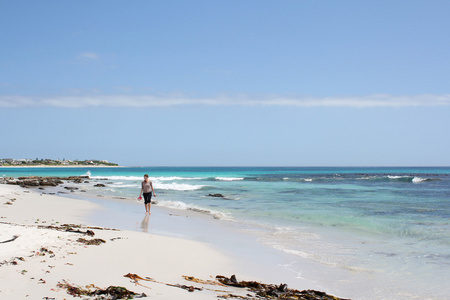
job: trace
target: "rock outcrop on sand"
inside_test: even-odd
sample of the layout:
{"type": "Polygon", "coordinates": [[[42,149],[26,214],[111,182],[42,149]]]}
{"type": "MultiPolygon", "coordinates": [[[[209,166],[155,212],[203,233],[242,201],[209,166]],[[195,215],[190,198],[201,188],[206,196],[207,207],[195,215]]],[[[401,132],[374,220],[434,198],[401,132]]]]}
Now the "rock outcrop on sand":
{"type": "Polygon", "coordinates": [[[17,185],[25,187],[39,187],[50,186],[54,187],[64,183],[64,181],[69,181],[75,183],[82,183],[85,179],[90,179],[89,176],[81,176],[59,177],[46,177],[31,176],[27,177],[20,177],[16,179],[12,178],[4,178],[5,184],[17,185]]]}

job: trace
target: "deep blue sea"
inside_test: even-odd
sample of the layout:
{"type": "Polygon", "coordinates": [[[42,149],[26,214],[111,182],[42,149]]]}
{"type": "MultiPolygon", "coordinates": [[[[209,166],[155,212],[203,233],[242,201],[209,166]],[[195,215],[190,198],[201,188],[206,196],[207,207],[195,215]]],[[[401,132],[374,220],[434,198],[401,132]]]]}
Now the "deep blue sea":
{"type": "MultiPolygon", "coordinates": [[[[428,295],[429,299],[437,299],[450,294],[448,283],[450,279],[450,167],[184,167],[123,167],[115,168],[0,168],[0,177],[11,176],[15,177],[31,175],[52,176],[88,175],[94,180],[80,186],[87,194],[126,198],[123,201],[137,201],[144,173],[148,173],[157,193],[157,205],[182,210],[194,210],[214,217],[216,221],[237,224],[244,231],[257,237],[258,242],[291,256],[293,261],[285,267],[300,277],[305,276],[300,262],[307,260],[319,265],[371,278],[378,285],[383,284],[388,290],[400,290],[398,298],[428,295]],[[92,186],[96,181],[106,184],[106,188],[100,189],[92,186]],[[212,197],[208,194],[222,194],[224,197],[212,197]]],[[[380,299],[385,298],[385,292],[379,291],[380,299]]]]}

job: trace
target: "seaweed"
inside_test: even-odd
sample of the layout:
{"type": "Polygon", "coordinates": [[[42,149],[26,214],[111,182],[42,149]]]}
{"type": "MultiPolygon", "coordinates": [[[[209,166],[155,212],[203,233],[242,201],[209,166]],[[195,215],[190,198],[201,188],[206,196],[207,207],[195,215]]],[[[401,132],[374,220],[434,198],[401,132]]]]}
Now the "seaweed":
{"type": "Polygon", "coordinates": [[[205,290],[203,289],[226,294],[218,295],[218,298],[227,299],[236,299],[251,300],[268,299],[311,300],[347,300],[345,299],[336,297],[320,291],[308,290],[299,291],[294,289],[289,289],[287,284],[273,285],[275,284],[266,284],[254,281],[238,281],[234,274],[230,278],[219,275],[215,276],[217,281],[199,279],[192,276],[187,276],[183,275],[183,278],[188,281],[199,283],[199,284],[210,285],[231,286],[239,288],[244,288],[254,294],[241,295],[237,295],[224,291],[177,284],[173,284],[161,282],[148,277],[144,278],[136,274],[129,273],[123,276],[130,278],[135,284],[143,286],[138,282],[142,280],[162,284],[173,287],[181,288],[190,292],[205,290]]]}
{"type": "Polygon", "coordinates": [[[127,277],[134,281],[134,283],[140,285],[144,287],[147,287],[139,283],[139,280],[151,281],[152,282],[162,284],[173,287],[184,289],[190,292],[195,292],[193,291],[198,290],[200,291],[204,289],[192,286],[190,286],[177,284],[173,284],[161,282],[148,277],[144,278],[136,274],[133,274],[129,273],[123,276],[126,277],[127,277]]]}
{"type": "Polygon", "coordinates": [[[105,289],[99,288],[92,284],[84,288],[79,286],[73,285],[63,280],[63,283],[59,283],[56,285],[60,288],[66,289],[68,294],[75,297],[87,296],[92,297],[96,297],[93,299],[105,299],[105,295],[108,299],[116,300],[114,299],[129,299],[146,297],[145,293],[138,294],[123,287],[117,286],[110,286],[105,289]]]}
{"type": "MultiPolygon", "coordinates": [[[[215,277],[218,281],[225,285],[242,288],[246,288],[250,291],[256,294],[259,298],[266,299],[281,299],[304,300],[346,300],[319,291],[309,290],[298,291],[298,290],[288,288],[287,284],[282,284],[278,285],[261,283],[254,281],[238,281],[235,275],[233,275],[229,278],[224,276],[219,275],[215,277]]],[[[246,298],[239,295],[239,299],[256,299],[254,298],[246,298]]]]}
{"type": "Polygon", "coordinates": [[[14,241],[19,237],[18,235],[14,235],[11,239],[5,241],[1,241],[0,243],[6,243],[14,241]]]}
{"type": "Polygon", "coordinates": [[[184,275],[182,276],[185,280],[202,284],[216,285],[223,286],[227,286],[219,282],[210,280],[204,280],[196,278],[192,276],[188,276],[184,275]]]}
{"type": "Polygon", "coordinates": [[[88,240],[83,238],[79,238],[78,240],[77,238],[77,242],[82,243],[86,245],[99,245],[103,243],[106,243],[106,241],[102,239],[94,239],[88,240]]]}

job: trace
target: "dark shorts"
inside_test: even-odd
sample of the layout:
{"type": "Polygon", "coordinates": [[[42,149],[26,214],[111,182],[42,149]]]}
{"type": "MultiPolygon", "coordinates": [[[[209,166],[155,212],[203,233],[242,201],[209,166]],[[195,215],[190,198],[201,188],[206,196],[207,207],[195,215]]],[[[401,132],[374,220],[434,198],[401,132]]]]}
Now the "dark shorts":
{"type": "Polygon", "coordinates": [[[152,194],[151,192],[149,193],[143,193],[144,201],[145,204],[151,203],[152,194]]]}

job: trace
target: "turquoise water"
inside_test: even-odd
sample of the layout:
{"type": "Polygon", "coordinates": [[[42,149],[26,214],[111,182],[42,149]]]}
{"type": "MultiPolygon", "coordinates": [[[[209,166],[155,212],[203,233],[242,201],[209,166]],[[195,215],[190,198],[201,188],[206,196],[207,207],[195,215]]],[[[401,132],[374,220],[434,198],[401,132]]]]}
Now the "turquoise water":
{"type": "Polygon", "coordinates": [[[145,168],[76,168],[70,169],[54,168],[0,169],[0,176],[11,176],[15,177],[31,175],[50,176],[90,175],[93,181],[80,185],[87,194],[126,198],[125,201],[136,201],[143,175],[148,172],[156,190],[157,205],[184,210],[189,209],[210,215],[220,222],[228,222],[257,237],[260,242],[292,257],[292,262],[289,266],[295,276],[304,276],[295,258],[302,260],[306,259],[330,267],[357,272],[369,276],[378,284],[383,283],[389,291],[399,289],[406,295],[439,295],[438,289],[448,294],[447,282],[450,276],[450,168],[429,167],[405,168],[396,167],[360,168],[222,168],[207,167],[177,168],[171,167],[145,168]],[[101,189],[93,187],[94,180],[108,185],[101,189]],[[225,197],[211,197],[207,195],[219,193],[225,197]]]}

